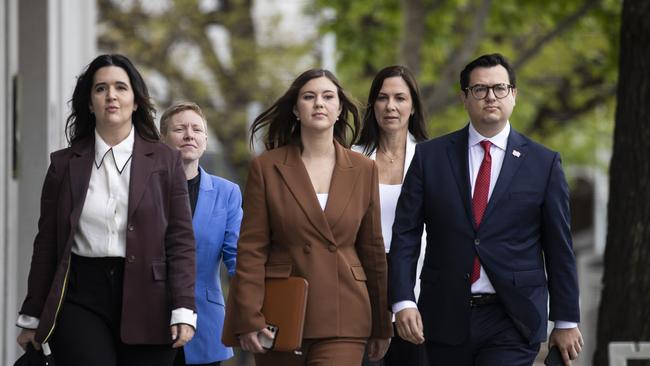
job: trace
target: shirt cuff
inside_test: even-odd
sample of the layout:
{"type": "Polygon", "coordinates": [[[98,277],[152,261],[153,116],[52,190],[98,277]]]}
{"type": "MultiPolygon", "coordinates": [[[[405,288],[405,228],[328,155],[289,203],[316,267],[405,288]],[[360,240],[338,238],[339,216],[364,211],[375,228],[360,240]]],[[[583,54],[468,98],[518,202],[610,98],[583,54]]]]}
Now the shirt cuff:
{"type": "Polygon", "coordinates": [[[177,308],[172,311],[170,325],[181,324],[179,323],[187,324],[191,326],[196,329],[196,324],[197,314],[190,309],[186,308],[177,308]]]}
{"type": "Polygon", "coordinates": [[[16,322],[16,326],[26,329],[37,329],[40,322],[40,319],[26,315],[20,314],[16,322]]]}
{"type": "Polygon", "coordinates": [[[409,308],[416,308],[417,310],[417,305],[415,302],[408,300],[403,300],[405,301],[400,301],[392,305],[392,310],[393,314],[395,314],[402,310],[409,308]]]}
{"type": "Polygon", "coordinates": [[[578,323],[566,321],[557,320],[555,321],[554,322],[554,328],[561,329],[569,329],[576,328],[578,325],[578,323]]]}

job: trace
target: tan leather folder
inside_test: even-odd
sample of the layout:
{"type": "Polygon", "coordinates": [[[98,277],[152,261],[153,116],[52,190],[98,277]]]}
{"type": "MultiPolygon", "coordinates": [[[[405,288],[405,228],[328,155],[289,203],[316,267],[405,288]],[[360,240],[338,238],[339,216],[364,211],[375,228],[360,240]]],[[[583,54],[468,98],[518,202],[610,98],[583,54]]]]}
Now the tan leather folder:
{"type": "MultiPolygon", "coordinates": [[[[265,281],[265,295],[262,310],[267,323],[278,327],[275,343],[272,350],[289,352],[300,349],[302,340],[307,300],[308,283],[304,278],[296,277],[290,277],[286,278],[267,278],[265,281]]],[[[239,346],[239,341],[235,335],[224,330],[222,342],[228,346],[239,346]]]]}

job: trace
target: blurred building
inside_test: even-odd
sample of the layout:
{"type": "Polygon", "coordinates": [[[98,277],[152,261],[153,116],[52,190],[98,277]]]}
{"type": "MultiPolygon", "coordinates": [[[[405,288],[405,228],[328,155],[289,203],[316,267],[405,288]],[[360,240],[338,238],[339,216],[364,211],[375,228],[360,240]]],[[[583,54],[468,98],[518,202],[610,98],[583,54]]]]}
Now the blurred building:
{"type": "Polygon", "coordinates": [[[49,153],[65,146],[64,128],[68,101],[72,93],[76,76],[95,54],[95,42],[96,7],[94,1],[80,0],[5,0],[0,3],[0,114],[2,118],[0,125],[0,240],[0,329],[0,364],[11,365],[20,353],[15,341],[18,331],[14,325],[20,304],[26,292],[26,280],[39,213],[41,187],[49,162],[49,153]]]}

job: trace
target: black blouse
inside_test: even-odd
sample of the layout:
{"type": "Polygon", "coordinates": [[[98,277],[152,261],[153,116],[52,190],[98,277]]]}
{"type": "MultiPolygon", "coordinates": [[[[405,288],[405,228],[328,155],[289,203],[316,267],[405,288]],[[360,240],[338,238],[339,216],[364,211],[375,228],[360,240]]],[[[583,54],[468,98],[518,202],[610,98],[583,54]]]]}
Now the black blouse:
{"type": "Polygon", "coordinates": [[[199,189],[200,185],[200,181],[201,175],[199,171],[199,174],[195,177],[187,181],[188,187],[189,198],[193,217],[194,213],[198,197],[199,189]]]}

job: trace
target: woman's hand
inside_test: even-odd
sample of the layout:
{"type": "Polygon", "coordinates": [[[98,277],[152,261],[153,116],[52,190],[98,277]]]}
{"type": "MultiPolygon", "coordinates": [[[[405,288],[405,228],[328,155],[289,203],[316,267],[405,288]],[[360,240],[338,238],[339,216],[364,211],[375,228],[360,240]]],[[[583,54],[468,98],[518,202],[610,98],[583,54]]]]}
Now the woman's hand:
{"type": "Polygon", "coordinates": [[[172,346],[172,348],[178,348],[183,346],[191,340],[195,332],[194,328],[190,325],[182,323],[178,323],[171,326],[171,336],[173,341],[175,341],[172,346]]]}
{"type": "Polygon", "coordinates": [[[38,344],[35,340],[36,329],[27,329],[23,328],[17,338],[17,342],[23,350],[26,350],[28,344],[31,343],[36,350],[40,350],[41,349],[40,344],[38,344]]]}
{"type": "Polygon", "coordinates": [[[388,349],[390,342],[390,338],[383,339],[379,338],[370,338],[367,347],[369,360],[375,362],[381,360],[384,356],[388,349]]]}
{"type": "Polygon", "coordinates": [[[246,351],[254,353],[265,353],[266,351],[261,345],[258,338],[258,334],[261,333],[270,338],[273,338],[273,335],[268,329],[264,328],[259,331],[255,331],[247,333],[242,334],[239,336],[240,344],[241,348],[246,351]]]}

